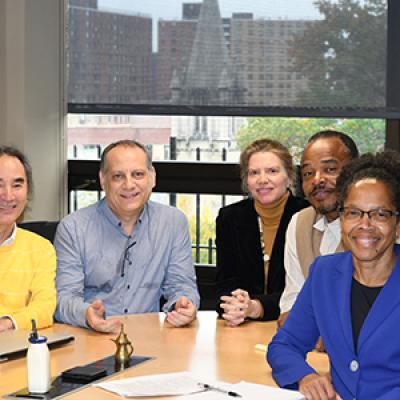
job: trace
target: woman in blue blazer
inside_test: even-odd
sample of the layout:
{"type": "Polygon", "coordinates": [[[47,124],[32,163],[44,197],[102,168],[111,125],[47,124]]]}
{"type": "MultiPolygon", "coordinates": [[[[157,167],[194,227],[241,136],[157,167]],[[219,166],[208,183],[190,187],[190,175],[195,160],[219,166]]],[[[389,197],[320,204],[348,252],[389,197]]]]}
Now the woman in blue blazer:
{"type": "Polygon", "coordinates": [[[337,182],[340,193],[340,209],[343,243],[351,251],[317,258],[311,267],[309,276],[286,322],[273,339],[268,348],[267,359],[272,368],[273,377],[280,386],[299,389],[308,400],[343,399],[379,400],[400,399],[400,340],[398,332],[400,325],[400,247],[395,244],[399,228],[400,190],[400,159],[398,154],[393,152],[383,152],[375,155],[366,155],[348,164],[343,170],[337,182]],[[331,378],[317,374],[305,361],[306,354],[313,349],[319,335],[323,340],[331,365],[331,378]]]}

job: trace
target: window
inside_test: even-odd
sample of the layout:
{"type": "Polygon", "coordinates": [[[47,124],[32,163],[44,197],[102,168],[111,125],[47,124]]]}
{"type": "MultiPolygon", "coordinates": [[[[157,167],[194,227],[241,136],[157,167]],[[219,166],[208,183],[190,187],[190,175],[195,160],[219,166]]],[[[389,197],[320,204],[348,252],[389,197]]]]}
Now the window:
{"type": "MultiPolygon", "coordinates": [[[[73,60],[76,53],[81,54],[76,63],[70,64],[69,87],[69,104],[107,104],[109,109],[118,112],[120,104],[115,99],[125,98],[123,103],[131,108],[142,105],[164,107],[166,112],[182,113],[184,106],[213,106],[214,113],[223,114],[226,107],[238,107],[240,112],[251,114],[258,104],[264,104],[264,97],[257,89],[267,79],[265,75],[252,75],[248,73],[254,64],[260,64],[265,72],[274,65],[280,66],[280,72],[286,72],[287,80],[301,79],[305,85],[291,87],[291,94],[275,106],[291,109],[306,108],[311,114],[324,107],[342,110],[351,109],[353,114],[367,108],[371,117],[386,111],[387,12],[389,6],[385,0],[354,0],[352,8],[332,0],[320,5],[312,0],[289,1],[271,6],[261,2],[240,3],[234,0],[199,2],[195,13],[187,13],[184,1],[176,1],[171,5],[162,0],[149,0],[145,2],[119,2],[119,7],[126,7],[118,10],[112,0],[99,0],[95,2],[72,0],[69,9],[72,30],[69,59],[73,60]],[[136,86],[130,85],[128,92],[124,81],[118,82],[109,91],[105,83],[128,65],[132,66],[128,79],[134,74],[136,86]],[[100,90],[93,87],[93,70],[90,66],[97,59],[101,85],[100,90]],[[82,83],[86,84],[86,90],[78,92],[73,88],[82,83]],[[84,78],[76,73],[80,70],[87,71],[84,78]],[[118,34],[110,35],[109,26],[118,34]],[[94,93],[94,100],[89,100],[89,93],[94,93]],[[89,30],[79,29],[82,24],[89,30]],[[277,51],[271,49],[271,43],[277,51]]],[[[395,104],[396,113],[400,111],[400,104],[395,104]]]]}
{"type": "Polygon", "coordinates": [[[97,182],[98,164],[90,164],[95,160],[99,160],[102,149],[111,142],[125,138],[133,138],[150,147],[157,172],[157,184],[151,199],[176,206],[182,210],[188,218],[193,246],[193,256],[197,264],[215,264],[215,219],[221,206],[243,199],[240,189],[239,171],[237,165],[241,149],[255,139],[267,136],[280,141],[288,147],[298,163],[305,144],[309,136],[321,129],[338,129],[350,134],[356,142],[361,152],[375,151],[383,148],[385,139],[385,122],[381,119],[311,119],[299,118],[231,117],[166,116],[132,115],[119,118],[115,116],[111,120],[105,116],[88,114],[84,115],[70,114],[68,118],[68,147],[70,160],[88,160],[90,168],[85,172],[87,164],[83,163],[76,167],[77,173],[70,166],[70,212],[98,201],[102,194],[97,182]],[[217,166],[230,167],[230,175],[224,175],[221,185],[219,181],[217,166]],[[206,168],[206,173],[199,173],[197,182],[195,168],[206,168]],[[228,185],[229,178],[233,180],[232,184],[228,185]],[[204,182],[201,189],[199,181],[204,182]],[[171,173],[167,168],[174,168],[171,173]]]}
{"type": "Polygon", "coordinates": [[[247,2],[229,0],[197,1],[197,7],[189,8],[184,0],[171,3],[164,0],[148,0],[144,2],[118,2],[119,11],[115,9],[117,3],[111,0],[69,0],[69,41],[68,134],[70,165],[70,209],[74,210],[98,199],[97,170],[92,166],[104,146],[117,139],[132,138],[150,146],[159,172],[155,198],[182,208],[190,220],[195,256],[201,250],[200,263],[208,263],[208,236],[196,230],[214,220],[220,206],[241,198],[237,166],[240,151],[249,141],[267,134],[281,141],[289,147],[297,160],[307,138],[321,128],[336,128],[352,135],[362,151],[381,149],[385,145],[386,119],[400,117],[400,63],[391,55],[400,41],[393,29],[400,17],[400,9],[395,0],[355,0],[351,11],[335,0],[324,2],[329,12],[324,13],[313,0],[291,0],[274,3],[273,7],[261,1],[247,2]],[[87,167],[87,177],[74,176],[87,167]],[[386,79],[391,79],[391,85],[386,85],[386,79]]]}

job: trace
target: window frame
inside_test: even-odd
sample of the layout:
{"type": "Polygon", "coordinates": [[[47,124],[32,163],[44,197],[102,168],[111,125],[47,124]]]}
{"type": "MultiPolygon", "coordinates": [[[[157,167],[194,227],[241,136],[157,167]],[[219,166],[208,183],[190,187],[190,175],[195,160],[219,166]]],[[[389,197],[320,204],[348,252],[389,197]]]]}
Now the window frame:
{"type": "MultiPolygon", "coordinates": [[[[386,128],[385,147],[400,151],[400,73],[400,23],[400,2],[395,0],[388,0],[387,50],[386,81],[391,83],[387,87],[385,108],[356,109],[326,108],[271,107],[179,106],[159,104],[101,104],[67,103],[67,112],[73,114],[152,115],[223,116],[249,116],[313,118],[325,117],[342,118],[381,118],[386,120],[386,128]]],[[[154,163],[157,173],[157,185],[154,191],[175,193],[228,194],[241,194],[238,164],[224,162],[218,163],[165,161],[154,163]]],[[[68,160],[68,200],[72,190],[100,190],[98,178],[99,161],[68,160]]],[[[216,302],[215,278],[216,270],[207,266],[196,264],[196,270],[202,301],[208,302],[203,308],[214,309],[216,302]]]]}

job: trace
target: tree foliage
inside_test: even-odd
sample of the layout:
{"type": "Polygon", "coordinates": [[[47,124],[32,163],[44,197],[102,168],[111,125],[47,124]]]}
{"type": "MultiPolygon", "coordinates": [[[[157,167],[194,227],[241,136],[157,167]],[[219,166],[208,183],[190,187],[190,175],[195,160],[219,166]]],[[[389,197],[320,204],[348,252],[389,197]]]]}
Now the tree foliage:
{"type": "MultiPolygon", "coordinates": [[[[298,95],[296,102],[298,106],[374,107],[385,105],[385,89],[387,0],[317,0],[314,2],[323,19],[316,21],[310,21],[302,34],[293,39],[291,47],[294,63],[292,70],[308,78],[308,88],[298,95]]],[[[263,137],[269,137],[280,141],[290,149],[297,162],[309,137],[318,131],[325,129],[336,129],[348,134],[354,139],[362,153],[383,149],[385,137],[384,120],[360,119],[339,120],[335,119],[285,118],[267,118],[257,117],[248,119],[248,123],[239,130],[236,136],[237,145],[241,150],[253,140],[263,137]]]]}
{"type": "Polygon", "coordinates": [[[335,2],[331,0],[319,0],[314,2],[324,19],[310,22],[304,32],[293,40],[291,50],[294,61],[293,71],[299,73],[308,79],[308,89],[299,95],[296,101],[298,105],[305,106],[316,105],[321,106],[360,107],[385,106],[386,35],[387,25],[386,0],[339,0],[335,2]]]}
{"type": "MultiPolygon", "coordinates": [[[[221,206],[220,199],[207,199],[205,195],[201,205],[201,211],[200,236],[199,238],[200,246],[205,246],[200,249],[200,257],[198,262],[201,264],[209,264],[209,250],[207,247],[211,238],[213,248],[215,245],[215,224],[216,214],[221,206]]],[[[196,250],[194,246],[196,242],[196,210],[195,197],[191,196],[179,195],[177,204],[178,208],[185,212],[189,223],[189,231],[193,247],[192,250],[193,261],[197,262],[196,257],[196,250]]],[[[211,250],[212,256],[212,265],[216,262],[215,248],[211,250]]]]}
{"type": "Polygon", "coordinates": [[[256,117],[248,119],[248,123],[239,130],[236,136],[236,141],[240,150],[256,139],[266,137],[277,140],[288,147],[294,157],[296,162],[299,162],[301,154],[309,137],[321,130],[332,129],[341,131],[351,136],[356,143],[361,153],[368,152],[373,152],[383,149],[385,138],[385,125],[384,120],[372,119],[346,119],[348,120],[305,118],[275,118],[256,117]]]}

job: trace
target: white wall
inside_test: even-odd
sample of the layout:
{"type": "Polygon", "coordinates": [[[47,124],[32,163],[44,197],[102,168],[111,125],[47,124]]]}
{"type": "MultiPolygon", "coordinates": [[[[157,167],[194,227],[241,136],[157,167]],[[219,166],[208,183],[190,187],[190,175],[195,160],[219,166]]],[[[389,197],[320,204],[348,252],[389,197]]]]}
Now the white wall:
{"type": "Polygon", "coordinates": [[[16,146],[28,156],[32,164],[35,189],[33,200],[30,205],[31,210],[26,215],[25,220],[50,220],[59,219],[66,212],[66,144],[64,138],[64,124],[66,108],[64,101],[64,23],[64,0],[0,0],[0,143],[16,146]]]}

